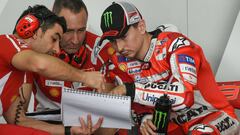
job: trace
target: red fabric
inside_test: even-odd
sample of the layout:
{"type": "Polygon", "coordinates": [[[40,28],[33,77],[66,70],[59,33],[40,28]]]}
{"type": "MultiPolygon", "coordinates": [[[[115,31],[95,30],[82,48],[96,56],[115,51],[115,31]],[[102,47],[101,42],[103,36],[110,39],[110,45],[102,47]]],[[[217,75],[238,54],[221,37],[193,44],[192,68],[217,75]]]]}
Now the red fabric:
{"type": "MultiPolygon", "coordinates": [[[[156,36],[157,40],[154,45],[150,45],[150,49],[147,51],[150,51],[151,47],[155,47],[152,50],[155,50],[148,56],[146,54],[145,58],[149,57],[149,60],[150,66],[145,63],[141,62],[137,63],[136,60],[132,60],[120,58],[124,56],[118,56],[115,54],[111,57],[113,62],[115,66],[122,70],[122,73],[116,75],[123,76],[121,79],[125,80],[125,76],[129,76],[136,82],[144,83],[144,82],[153,82],[168,81],[168,80],[172,74],[179,74],[179,78],[184,84],[186,91],[193,92],[194,89],[200,91],[206,101],[210,103],[214,108],[220,109],[230,106],[223,94],[219,93],[219,89],[215,80],[214,75],[209,64],[206,59],[203,53],[201,48],[196,44],[183,35],[179,33],[174,33],[164,32],[156,36]],[[170,56],[171,58],[173,53],[176,57],[175,60],[177,61],[175,65],[171,65],[170,60],[170,56]],[[193,59],[193,62],[186,62],[186,57],[193,59]],[[151,78],[153,80],[148,80],[147,78],[151,78]],[[188,71],[187,68],[192,69],[188,71]],[[176,66],[176,69],[172,69],[176,66]]],[[[233,110],[229,110],[230,113],[233,110]]],[[[187,102],[192,102],[191,100],[187,102]]]]}
{"type": "MultiPolygon", "coordinates": [[[[12,35],[0,35],[0,72],[0,86],[2,86],[2,93],[0,93],[0,98],[2,103],[2,107],[1,105],[0,108],[3,108],[3,112],[7,111],[9,109],[8,108],[18,95],[18,92],[19,88],[23,83],[26,76],[25,72],[20,71],[13,67],[11,63],[13,56],[19,52],[26,49],[29,49],[27,45],[23,42],[18,39],[17,39],[12,35]]],[[[1,114],[1,110],[0,112],[1,114]]]]}
{"type": "Polygon", "coordinates": [[[159,97],[160,94],[166,93],[169,95],[173,95],[172,101],[174,101],[173,105],[176,109],[180,106],[183,111],[180,112],[172,110],[171,120],[181,125],[184,125],[186,129],[192,126],[191,122],[215,111],[224,111],[230,116],[235,119],[237,118],[232,107],[229,103],[224,95],[220,91],[211,68],[202,51],[201,47],[193,42],[185,36],[179,33],[169,32],[162,32],[153,38],[144,59],[145,62],[141,61],[127,59],[120,55],[115,54],[111,57],[115,67],[117,67],[124,73],[116,75],[124,77],[121,78],[123,81],[125,76],[130,76],[134,82],[141,83],[144,87],[138,88],[136,84],[134,102],[136,102],[132,107],[137,114],[148,113],[152,113],[153,105],[156,97],[159,97]],[[178,91],[168,90],[164,89],[160,83],[167,84],[172,75],[174,77],[171,83],[177,83],[182,88],[180,92],[178,86],[178,91]],[[160,84],[149,87],[146,87],[146,82],[152,84],[156,82],[160,84]],[[173,99],[176,95],[184,101],[173,99]],[[182,104],[174,104],[179,101],[182,104]]]}
{"type": "Polygon", "coordinates": [[[19,126],[7,124],[0,124],[0,134],[3,135],[49,135],[51,134],[44,131],[39,130],[31,128],[19,126]]]}
{"type": "Polygon", "coordinates": [[[234,108],[239,109],[240,109],[240,81],[229,81],[227,82],[218,82],[219,88],[227,98],[230,103],[234,108]]]}

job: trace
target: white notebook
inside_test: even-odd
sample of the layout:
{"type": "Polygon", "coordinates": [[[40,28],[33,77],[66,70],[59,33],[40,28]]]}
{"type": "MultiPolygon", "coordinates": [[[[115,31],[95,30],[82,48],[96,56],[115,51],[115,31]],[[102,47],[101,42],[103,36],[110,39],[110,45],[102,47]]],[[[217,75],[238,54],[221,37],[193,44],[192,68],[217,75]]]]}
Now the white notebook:
{"type": "Polygon", "coordinates": [[[100,116],[104,117],[103,123],[102,123],[101,127],[110,128],[114,128],[131,129],[131,101],[130,97],[126,96],[115,95],[103,94],[98,93],[89,91],[74,90],[70,88],[64,87],[62,93],[62,119],[64,126],[80,126],[80,122],[79,120],[80,116],[85,118],[84,119],[86,122],[87,118],[87,114],[91,114],[92,118],[93,124],[95,124],[100,116]]]}

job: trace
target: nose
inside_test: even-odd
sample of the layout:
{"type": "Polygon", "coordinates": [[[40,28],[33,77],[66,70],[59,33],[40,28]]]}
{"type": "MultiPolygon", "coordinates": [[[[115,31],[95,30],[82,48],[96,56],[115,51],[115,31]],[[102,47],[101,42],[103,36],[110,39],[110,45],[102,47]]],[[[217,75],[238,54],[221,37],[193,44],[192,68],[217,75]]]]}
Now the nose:
{"type": "Polygon", "coordinates": [[[53,50],[57,53],[61,52],[60,51],[60,43],[58,41],[55,45],[54,43],[53,50]]]}
{"type": "Polygon", "coordinates": [[[72,41],[74,44],[78,44],[79,43],[78,32],[74,31],[74,34],[72,35],[73,37],[72,36],[72,41]]]}

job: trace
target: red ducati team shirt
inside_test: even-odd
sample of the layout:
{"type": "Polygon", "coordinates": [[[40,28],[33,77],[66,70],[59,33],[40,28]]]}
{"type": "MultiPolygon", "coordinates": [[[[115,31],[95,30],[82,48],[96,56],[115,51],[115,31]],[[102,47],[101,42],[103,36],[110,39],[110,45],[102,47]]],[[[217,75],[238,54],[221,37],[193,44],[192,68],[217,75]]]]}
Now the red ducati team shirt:
{"type": "Polygon", "coordinates": [[[18,39],[13,35],[0,35],[0,70],[0,100],[1,98],[0,105],[0,113],[2,116],[2,113],[7,111],[9,107],[18,95],[19,93],[19,89],[23,83],[28,81],[27,77],[25,72],[20,71],[14,67],[11,63],[13,56],[19,52],[30,48],[22,41],[18,39]]]}

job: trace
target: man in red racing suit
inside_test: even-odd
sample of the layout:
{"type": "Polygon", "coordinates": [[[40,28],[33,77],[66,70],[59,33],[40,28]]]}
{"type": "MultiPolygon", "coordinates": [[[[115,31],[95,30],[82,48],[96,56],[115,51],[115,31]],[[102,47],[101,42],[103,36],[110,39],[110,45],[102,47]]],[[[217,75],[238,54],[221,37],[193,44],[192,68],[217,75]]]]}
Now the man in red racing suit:
{"type": "Polygon", "coordinates": [[[113,90],[113,93],[121,94],[125,94],[132,97],[133,102],[146,106],[138,106],[145,109],[136,109],[138,115],[141,115],[140,129],[142,134],[155,134],[154,129],[156,128],[151,121],[151,114],[157,98],[166,93],[170,98],[172,105],[170,120],[174,123],[179,125],[185,134],[191,134],[195,135],[206,134],[216,135],[219,134],[226,135],[238,133],[239,123],[232,107],[218,88],[210,66],[206,59],[200,46],[199,46],[182,34],[173,32],[161,32],[158,30],[153,34],[145,32],[145,23],[135,6],[127,2],[118,2],[111,5],[103,12],[101,22],[101,28],[103,32],[102,40],[109,39],[117,52],[126,57],[123,61],[118,62],[114,64],[127,74],[135,83],[124,83],[124,85],[120,85],[113,90]],[[106,17],[109,12],[112,16],[110,24],[106,17]]]}

